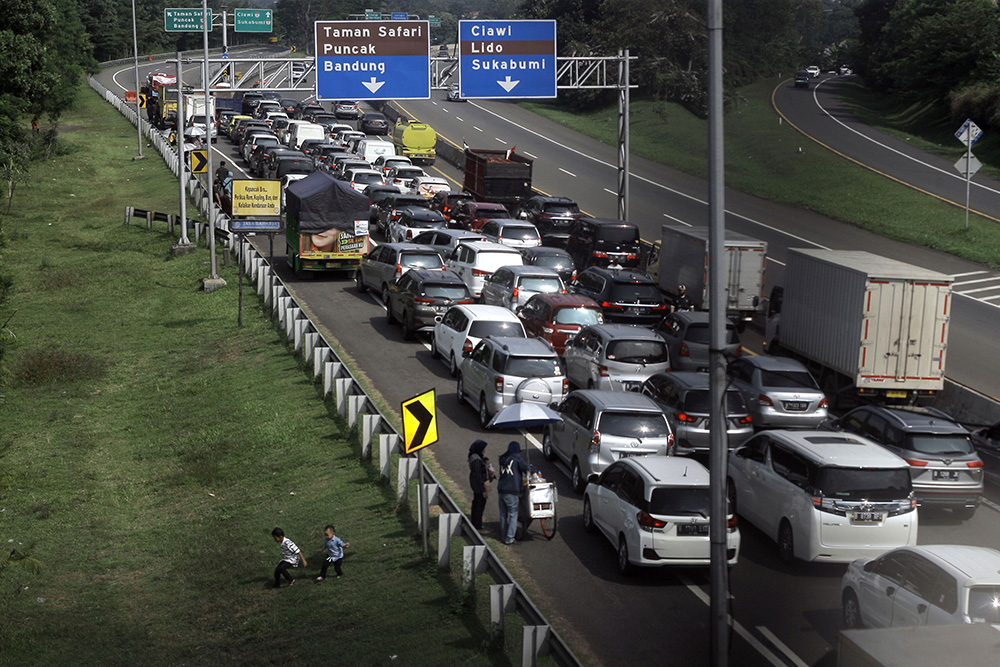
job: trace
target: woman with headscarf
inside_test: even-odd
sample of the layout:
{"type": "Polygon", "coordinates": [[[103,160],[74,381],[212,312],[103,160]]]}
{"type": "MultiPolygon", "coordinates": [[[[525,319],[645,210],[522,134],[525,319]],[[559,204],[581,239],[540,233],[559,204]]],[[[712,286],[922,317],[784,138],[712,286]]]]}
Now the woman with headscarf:
{"type": "Polygon", "coordinates": [[[483,517],[489,491],[490,476],[487,464],[483,456],[487,443],[480,439],[476,439],[469,448],[468,461],[470,471],[469,478],[473,496],[470,520],[477,530],[481,530],[483,517]]]}

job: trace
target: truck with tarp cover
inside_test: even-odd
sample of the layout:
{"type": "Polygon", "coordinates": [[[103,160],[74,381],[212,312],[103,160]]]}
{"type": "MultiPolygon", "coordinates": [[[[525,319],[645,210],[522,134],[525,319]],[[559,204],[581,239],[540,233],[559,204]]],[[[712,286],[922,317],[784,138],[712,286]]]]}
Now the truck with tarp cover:
{"type": "Polygon", "coordinates": [[[286,191],[285,217],[287,256],[289,265],[298,277],[312,271],[354,271],[369,248],[370,243],[368,227],[370,203],[368,197],[356,191],[347,183],[337,180],[327,173],[317,171],[300,180],[290,183],[286,191]]]}

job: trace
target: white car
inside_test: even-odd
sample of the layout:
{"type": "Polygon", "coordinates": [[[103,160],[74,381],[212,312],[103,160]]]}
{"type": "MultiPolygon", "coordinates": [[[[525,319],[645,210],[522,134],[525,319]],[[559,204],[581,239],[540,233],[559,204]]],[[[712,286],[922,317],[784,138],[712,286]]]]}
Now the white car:
{"type": "Polygon", "coordinates": [[[410,194],[413,180],[419,177],[425,177],[427,175],[422,168],[410,165],[401,165],[391,169],[386,176],[386,182],[398,188],[401,193],[406,194],[410,194]]]}
{"type": "Polygon", "coordinates": [[[435,325],[430,343],[432,357],[441,359],[447,364],[452,375],[457,376],[459,364],[463,358],[463,349],[471,352],[480,341],[487,336],[510,337],[527,337],[520,319],[505,307],[475,305],[457,305],[450,307],[435,325]]]}
{"type": "Polygon", "coordinates": [[[379,155],[372,163],[372,168],[380,170],[385,177],[394,167],[403,166],[412,166],[412,162],[410,158],[404,156],[396,155],[389,156],[387,155],[379,155]]]}
{"type": "Polygon", "coordinates": [[[475,297],[479,298],[483,289],[485,278],[501,267],[508,266],[523,265],[523,256],[515,249],[505,245],[487,241],[477,242],[462,241],[458,243],[452,252],[446,259],[446,266],[461,277],[475,297]]]}
{"type": "Polygon", "coordinates": [[[353,168],[345,172],[344,180],[349,183],[354,190],[361,192],[370,185],[374,184],[383,185],[384,181],[381,173],[376,170],[364,168],[353,168]]]}
{"type": "MultiPolygon", "coordinates": [[[[662,456],[641,456],[620,459],[609,466],[599,475],[591,475],[584,495],[583,524],[588,532],[601,531],[617,550],[617,565],[622,574],[630,574],[634,567],[687,566],[707,566],[711,564],[710,523],[710,490],[709,471],[697,461],[686,457],[662,456]]],[[[735,515],[729,510],[726,519],[727,564],[733,566],[738,560],[741,538],[735,515]]]]}
{"type": "Polygon", "coordinates": [[[430,176],[419,176],[411,181],[409,193],[413,194],[417,194],[429,199],[434,196],[437,192],[450,191],[452,187],[445,178],[430,176]]]}
{"type": "Polygon", "coordinates": [[[821,72],[820,68],[814,65],[813,66],[809,66],[805,69],[810,75],[811,77],[815,78],[819,76],[821,72]]]}
{"type": "Polygon", "coordinates": [[[927,545],[895,549],[873,559],[859,559],[850,564],[842,579],[841,594],[844,626],[848,628],[875,628],[935,625],[957,625],[973,623],[1000,623],[1000,551],[987,547],[956,545],[927,545]]]}
{"type": "Polygon", "coordinates": [[[281,210],[285,211],[286,195],[287,186],[294,182],[305,178],[309,174],[292,173],[294,174],[287,174],[281,177],[281,203],[280,201],[281,210]]]}

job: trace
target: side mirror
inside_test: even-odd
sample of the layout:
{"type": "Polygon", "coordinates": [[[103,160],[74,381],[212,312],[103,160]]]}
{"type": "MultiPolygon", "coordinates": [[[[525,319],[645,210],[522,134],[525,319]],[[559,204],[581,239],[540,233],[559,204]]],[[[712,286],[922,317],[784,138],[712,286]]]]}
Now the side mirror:
{"type": "Polygon", "coordinates": [[[588,483],[592,483],[596,484],[601,476],[598,474],[592,473],[587,476],[587,479],[588,483]]]}
{"type": "Polygon", "coordinates": [[[463,349],[462,353],[462,357],[464,358],[468,358],[472,356],[472,350],[467,350],[463,349]]]}

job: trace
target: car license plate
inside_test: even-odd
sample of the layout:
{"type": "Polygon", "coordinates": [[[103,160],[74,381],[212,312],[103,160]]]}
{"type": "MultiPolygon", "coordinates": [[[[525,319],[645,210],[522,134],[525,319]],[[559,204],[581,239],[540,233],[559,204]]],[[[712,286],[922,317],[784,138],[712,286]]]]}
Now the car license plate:
{"type": "Polygon", "coordinates": [[[883,520],[883,513],[881,512],[861,511],[863,512],[854,512],[852,519],[852,523],[856,524],[863,523],[881,523],[883,520]]]}
{"type": "Polygon", "coordinates": [[[619,458],[621,459],[633,457],[643,456],[646,452],[637,452],[639,451],[631,452],[626,451],[622,452],[619,452],[619,458]]]}
{"type": "Polygon", "coordinates": [[[677,526],[677,534],[680,536],[701,536],[709,534],[709,524],[682,524],[677,526]]]}
{"type": "Polygon", "coordinates": [[[886,397],[891,398],[906,398],[908,394],[904,391],[886,391],[886,397]]]}
{"type": "Polygon", "coordinates": [[[793,411],[801,411],[806,410],[808,406],[808,402],[798,401],[786,401],[783,403],[786,410],[793,411]]]}
{"type": "Polygon", "coordinates": [[[959,478],[959,471],[955,470],[934,470],[932,473],[932,480],[946,480],[957,481],[959,478]]]}
{"type": "Polygon", "coordinates": [[[645,309],[638,307],[630,307],[626,309],[626,313],[636,315],[645,313],[645,309]]]}
{"type": "Polygon", "coordinates": [[[639,391],[641,383],[634,381],[619,381],[619,383],[625,391],[639,391]]]}

